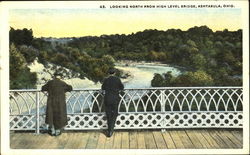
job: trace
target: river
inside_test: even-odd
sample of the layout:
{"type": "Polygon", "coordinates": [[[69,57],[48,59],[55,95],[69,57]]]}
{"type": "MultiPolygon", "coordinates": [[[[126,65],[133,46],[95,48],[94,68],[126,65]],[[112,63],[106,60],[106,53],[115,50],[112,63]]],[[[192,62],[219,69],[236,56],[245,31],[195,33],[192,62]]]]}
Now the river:
{"type": "MultiPolygon", "coordinates": [[[[182,73],[181,69],[179,69],[176,67],[165,64],[155,63],[133,62],[128,64],[126,63],[118,62],[120,63],[116,63],[116,68],[128,73],[132,76],[126,79],[121,79],[124,84],[125,88],[147,88],[151,87],[151,80],[152,80],[155,73],[161,73],[159,74],[165,73],[169,71],[171,71],[173,76],[177,76],[182,73]]],[[[95,83],[88,79],[72,78],[64,81],[73,86],[73,88],[78,89],[85,88],[83,89],[94,88],[101,88],[101,83],[95,83]]],[[[51,76],[47,74],[43,71],[44,67],[44,66],[36,61],[31,65],[29,66],[32,72],[37,72],[38,77],[38,81],[37,88],[40,89],[42,85],[46,84],[40,79],[47,77],[51,76]]]]}
{"type": "Polygon", "coordinates": [[[153,78],[155,73],[161,73],[159,74],[165,73],[169,71],[171,71],[173,76],[177,76],[182,73],[181,72],[178,68],[163,64],[149,63],[134,63],[136,64],[125,66],[127,65],[122,64],[118,64],[117,63],[116,68],[122,70],[131,74],[131,76],[129,79],[121,80],[124,82],[125,88],[150,88],[151,86],[151,81],[153,78]]]}

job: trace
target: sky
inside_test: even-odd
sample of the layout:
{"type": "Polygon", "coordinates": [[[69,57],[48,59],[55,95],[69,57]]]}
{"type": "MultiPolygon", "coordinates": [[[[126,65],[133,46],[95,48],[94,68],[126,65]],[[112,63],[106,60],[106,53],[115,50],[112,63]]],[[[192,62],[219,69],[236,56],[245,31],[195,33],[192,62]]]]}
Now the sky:
{"type": "Polygon", "coordinates": [[[180,29],[184,31],[192,27],[206,25],[214,31],[227,29],[231,31],[237,30],[242,28],[241,10],[236,8],[234,9],[193,9],[101,9],[97,8],[92,9],[84,8],[82,9],[11,9],[9,15],[9,25],[15,29],[21,29],[25,28],[32,29],[34,37],[70,37],[91,36],[95,36],[115,34],[129,34],[148,29],[166,30],[169,29],[180,29]]]}

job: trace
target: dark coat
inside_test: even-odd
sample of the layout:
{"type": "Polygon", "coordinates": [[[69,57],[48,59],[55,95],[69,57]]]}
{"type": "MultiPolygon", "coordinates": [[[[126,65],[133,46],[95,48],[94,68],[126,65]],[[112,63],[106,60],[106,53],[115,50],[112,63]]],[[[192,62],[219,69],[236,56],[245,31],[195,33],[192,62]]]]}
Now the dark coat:
{"type": "Polygon", "coordinates": [[[104,99],[105,109],[106,113],[115,112],[117,115],[118,113],[118,105],[120,100],[119,95],[119,91],[124,89],[124,87],[121,81],[118,77],[113,76],[109,76],[109,77],[105,79],[102,86],[102,90],[105,90],[105,94],[104,99]]]}
{"type": "Polygon", "coordinates": [[[48,97],[46,111],[46,116],[45,123],[49,124],[50,126],[53,125],[57,129],[63,128],[66,124],[67,126],[67,113],[65,97],[65,92],[70,91],[72,90],[72,86],[69,85],[62,81],[62,80],[55,78],[55,79],[48,82],[42,87],[42,91],[48,91],[48,97]]]}

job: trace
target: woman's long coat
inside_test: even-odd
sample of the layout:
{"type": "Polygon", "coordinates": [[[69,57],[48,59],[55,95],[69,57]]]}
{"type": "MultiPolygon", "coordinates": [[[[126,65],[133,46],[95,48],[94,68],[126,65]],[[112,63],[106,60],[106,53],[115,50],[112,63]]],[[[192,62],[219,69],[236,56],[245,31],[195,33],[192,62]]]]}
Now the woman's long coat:
{"type": "Polygon", "coordinates": [[[72,90],[72,86],[69,85],[62,81],[62,80],[56,78],[48,82],[42,87],[42,91],[47,91],[48,93],[48,97],[46,111],[46,116],[45,123],[50,125],[50,126],[54,125],[55,129],[59,129],[65,127],[63,126],[67,125],[67,113],[65,97],[65,92],[70,91],[72,90]]]}

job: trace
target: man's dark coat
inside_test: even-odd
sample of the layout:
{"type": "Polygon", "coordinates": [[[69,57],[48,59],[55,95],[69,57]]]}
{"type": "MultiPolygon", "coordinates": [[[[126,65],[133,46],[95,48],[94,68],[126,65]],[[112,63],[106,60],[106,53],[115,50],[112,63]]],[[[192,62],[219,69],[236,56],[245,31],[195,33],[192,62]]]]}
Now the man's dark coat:
{"type": "Polygon", "coordinates": [[[118,105],[120,100],[119,95],[119,91],[124,89],[124,87],[121,81],[118,77],[113,76],[109,76],[109,77],[105,79],[102,86],[102,90],[105,90],[105,94],[104,99],[105,109],[107,117],[109,130],[111,130],[114,128],[114,124],[117,116],[118,114],[118,105]]]}
{"type": "Polygon", "coordinates": [[[65,92],[70,91],[72,90],[72,86],[69,85],[62,81],[62,80],[56,78],[48,82],[42,87],[42,91],[48,91],[48,97],[46,111],[46,118],[45,123],[49,124],[50,126],[54,125],[55,129],[59,129],[65,127],[63,126],[67,125],[67,113],[65,97],[65,92]]]}

